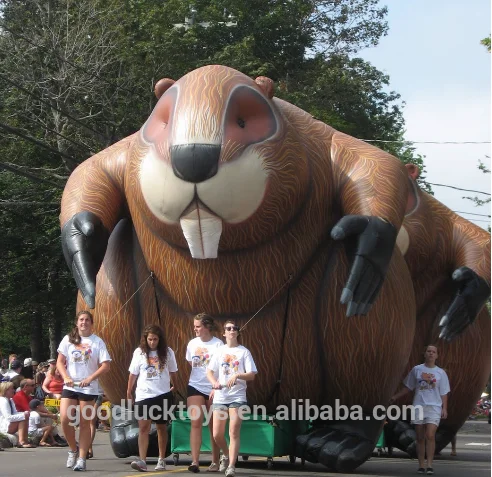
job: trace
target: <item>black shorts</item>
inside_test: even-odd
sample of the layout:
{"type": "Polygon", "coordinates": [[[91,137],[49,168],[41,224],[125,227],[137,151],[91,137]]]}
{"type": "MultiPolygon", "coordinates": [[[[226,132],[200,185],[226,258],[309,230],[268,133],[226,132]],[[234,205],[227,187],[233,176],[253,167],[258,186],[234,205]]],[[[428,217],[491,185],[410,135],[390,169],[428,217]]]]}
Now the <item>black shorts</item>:
{"type": "Polygon", "coordinates": [[[149,419],[158,424],[166,424],[171,418],[169,411],[172,411],[173,401],[174,401],[172,391],[161,395],[135,402],[134,416],[138,420],[149,419]]]}
{"type": "Polygon", "coordinates": [[[61,399],[66,398],[75,400],[80,401],[95,401],[98,397],[98,395],[85,394],[80,392],[76,392],[71,390],[65,389],[63,389],[62,392],[61,399]]]}
{"type": "Polygon", "coordinates": [[[188,385],[187,388],[187,397],[198,396],[202,396],[207,402],[209,399],[209,395],[202,393],[192,386],[188,385]]]}

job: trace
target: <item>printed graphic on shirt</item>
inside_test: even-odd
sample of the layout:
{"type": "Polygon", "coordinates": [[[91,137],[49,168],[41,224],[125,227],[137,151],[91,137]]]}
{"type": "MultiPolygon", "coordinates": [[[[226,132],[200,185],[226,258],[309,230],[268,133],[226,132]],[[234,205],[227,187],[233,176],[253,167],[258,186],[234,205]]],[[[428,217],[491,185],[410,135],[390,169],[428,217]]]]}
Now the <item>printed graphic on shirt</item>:
{"type": "Polygon", "coordinates": [[[147,379],[155,379],[159,377],[163,369],[158,357],[154,356],[155,357],[149,357],[148,359],[148,363],[146,369],[147,375],[147,379]]]}
{"type": "Polygon", "coordinates": [[[71,358],[71,363],[83,364],[87,364],[92,354],[92,350],[89,343],[85,344],[81,343],[76,345],[74,350],[72,351],[71,358]]]}
{"type": "Polygon", "coordinates": [[[207,367],[210,361],[210,354],[208,353],[208,349],[203,347],[197,347],[194,352],[193,356],[192,357],[192,367],[195,368],[207,367]]]}
{"type": "Polygon", "coordinates": [[[230,376],[238,372],[239,361],[237,359],[236,355],[225,354],[223,358],[223,362],[221,364],[223,371],[224,375],[226,376],[230,376]]]}
{"type": "Polygon", "coordinates": [[[421,375],[421,379],[419,381],[419,389],[422,391],[434,389],[436,386],[436,379],[434,374],[430,373],[424,373],[424,371],[421,375]]]}

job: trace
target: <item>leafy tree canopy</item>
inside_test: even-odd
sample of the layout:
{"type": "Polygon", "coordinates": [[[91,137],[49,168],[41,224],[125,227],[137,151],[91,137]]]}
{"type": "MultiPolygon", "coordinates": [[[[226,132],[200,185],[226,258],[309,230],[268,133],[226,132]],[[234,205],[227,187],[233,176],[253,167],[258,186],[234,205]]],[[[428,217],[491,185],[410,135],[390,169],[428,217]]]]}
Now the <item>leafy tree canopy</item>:
{"type": "Polygon", "coordinates": [[[387,33],[386,10],[378,0],[205,0],[198,2],[176,0],[0,0],[0,129],[0,225],[4,233],[0,238],[0,345],[2,353],[33,350],[41,343],[42,358],[46,357],[48,345],[53,349],[62,329],[69,327],[74,308],[75,287],[61,255],[58,218],[61,193],[71,171],[86,158],[138,129],[154,107],[153,87],[161,77],[177,78],[200,66],[219,63],[233,67],[252,77],[267,75],[276,82],[276,93],[338,129],[360,138],[393,141],[375,143],[406,162],[414,162],[424,169],[423,159],[404,141],[403,102],[398,94],[389,90],[389,77],[355,55],[361,48],[377,45],[380,38],[387,33]]]}

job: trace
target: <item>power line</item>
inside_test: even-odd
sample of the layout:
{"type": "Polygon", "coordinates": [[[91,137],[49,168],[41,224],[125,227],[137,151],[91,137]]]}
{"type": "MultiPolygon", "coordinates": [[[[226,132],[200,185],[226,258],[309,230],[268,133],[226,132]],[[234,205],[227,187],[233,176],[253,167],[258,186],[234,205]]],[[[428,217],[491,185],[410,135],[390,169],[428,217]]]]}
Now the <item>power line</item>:
{"type": "Polygon", "coordinates": [[[480,222],[489,223],[490,225],[490,221],[477,219],[468,219],[468,220],[476,222],[480,222]]]}
{"type": "Polygon", "coordinates": [[[101,80],[113,86],[116,84],[116,90],[120,89],[128,92],[133,95],[137,95],[147,102],[149,98],[143,96],[137,91],[133,91],[129,89],[122,86],[118,85],[113,81],[101,77],[96,73],[90,72],[86,69],[80,66],[75,64],[67,59],[60,56],[54,53],[47,48],[37,45],[22,35],[18,33],[14,33],[11,29],[7,27],[3,24],[0,24],[0,27],[7,31],[15,37],[22,39],[31,45],[44,51],[51,55],[56,56],[60,60],[79,70],[84,72],[90,76],[101,80]]]}
{"type": "Polygon", "coordinates": [[[491,194],[486,192],[465,189],[454,186],[448,185],[443,184],[433,183],[428,182],[428,184],[437,186],[446,187],[458,190],[470,192],[483,194],[486,195],[491,196],[491,194]]]}
{"type": "Polygon", "coordinates": [[[480,214],[467,212],[459,211],[454,211],[452,212],[458,213],[467,214],[471,215],[487,217],[491,217],[490,215],[484,214],[480,214]]]}
{"type": "Polygon", "coordinates": [[[44,100],[37,95],[31,92],[25,88],[19,85],[12,80],[5,76],[4,74],[0,73],[0,77],[21,91],[36,99],[42,103],[55,110],[61,113],[68,118],[72,119],[72,120],[86,129],[96,134],[105,140],[109,142],[109,139],[101,133],[93,129],[82,122],[65,111],[52,105],[48,101],[44,100]]]}

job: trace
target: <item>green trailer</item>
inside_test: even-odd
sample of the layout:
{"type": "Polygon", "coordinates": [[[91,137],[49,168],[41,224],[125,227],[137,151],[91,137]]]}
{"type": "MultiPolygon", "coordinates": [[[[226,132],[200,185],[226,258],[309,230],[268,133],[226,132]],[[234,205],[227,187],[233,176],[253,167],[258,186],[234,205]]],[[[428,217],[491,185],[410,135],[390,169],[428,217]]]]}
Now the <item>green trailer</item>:
{"type": "Polygon", "coordinates": [[[384,450],[385,448],[388,450],[386,451],[388,456],[392,456],[393,455],[393,451],[392,447],[387,446],[386,443],[384,428],[380,435],[376,444],[374,451],[380,457],[384,454],[384,450]]]}
{"type": "MultiPolygon", "coordinates": [[[[266,462],[269,469],[273,468],[273,461],[274,457],[288,456],[291,463],[295,463],[295,436],[307,429],[308,423],[296,421],[278,420],[272,415],[246,415],[241,427],[240,438],[240,447],[239,454],[243,460],[247,460],[250,456],[262,456],[267,458],[266,462]]],[[[190,438],[191,422],[186,412],[177,416],[171,427],[171,449],[175,465],[179,464],[179,454],[190,454],[190,438]]],[[[211,453],[210,435],[207,427],[204,422],[202,429],[202,440],[201,453],[211,453]]],[[[226,431],[226,438],[228,442],[228,425],[226,431]]]]}

